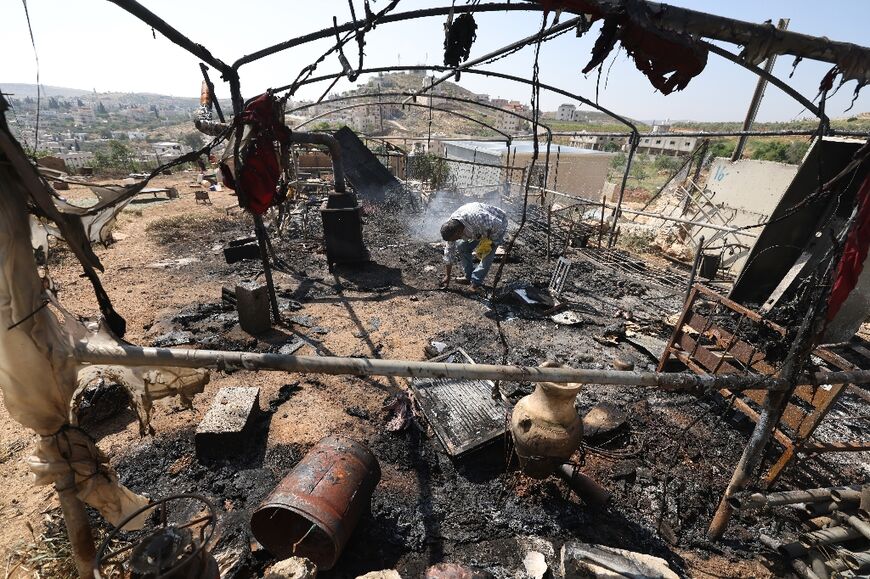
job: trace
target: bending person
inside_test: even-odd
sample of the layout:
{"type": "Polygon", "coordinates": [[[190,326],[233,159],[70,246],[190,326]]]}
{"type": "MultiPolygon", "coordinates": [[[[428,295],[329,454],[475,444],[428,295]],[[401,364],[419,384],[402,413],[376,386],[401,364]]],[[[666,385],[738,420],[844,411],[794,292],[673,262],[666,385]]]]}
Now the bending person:
{"type": "Polygon", "coordinates": [[[503,243],[508,224],[506,213],[498,208],[484,203],[472,202],[459,207],[441,227],[441,236],[446,242],[444,257],[446,265],[446,274],[442,282],[443,287],[449,287],[453,263],[457,257],[463,268],[465,278],[456,278],[457,283],[470,284],[474,291],[478,291],[482,286],[494,259],[497,247],[503,243]],[[479,263],[475,267],[473,255],[477,256],[479,263]]]}

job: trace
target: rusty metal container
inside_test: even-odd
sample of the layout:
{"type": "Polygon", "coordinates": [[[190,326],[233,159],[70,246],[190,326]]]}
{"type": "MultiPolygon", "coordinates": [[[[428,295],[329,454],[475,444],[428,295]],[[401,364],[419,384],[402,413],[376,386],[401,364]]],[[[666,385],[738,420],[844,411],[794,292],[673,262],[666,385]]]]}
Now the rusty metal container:
{"type": "Polygon", "coordinates": [[[365,509],[369,506],[372,493],[380,479],[381,473],[376,457],[366,446],[353,440],[337,436],[327,436],[317,443],[278,485],[253,514],[251,520],[251,529],[258,542],[280,560],[294,555],[304,557],[314,562],[320,570],[328,570],[334,566],[365,509]]]}

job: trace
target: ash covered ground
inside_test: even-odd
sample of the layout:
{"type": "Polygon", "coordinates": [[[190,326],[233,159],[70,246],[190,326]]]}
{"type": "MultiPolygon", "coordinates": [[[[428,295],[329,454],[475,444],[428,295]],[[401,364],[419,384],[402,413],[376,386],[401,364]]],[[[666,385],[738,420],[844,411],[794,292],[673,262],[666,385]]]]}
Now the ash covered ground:
{"type": "MultiPolygon", "coordinates": [[[[409,577],[442,560],[488,569],[498,577],[516,576],[532,536],[552,545],[556,567],[560,545],[569,539],[601,543],[664,557],[681,576],[767,574],[757,562],[759,533],[798,528],[798,516],[782,508],[775,518],[755,513],[735,517],[726,541],[714,544],[704,539],[706,528],[748,437],[751,425],[718,400],[642,389],[587,384],[576,400],[580,414],[605,401],[627,412],[626,425],[607,436],[585,440],[585,451],[575,457],[589,474],[614,493],[608,508],[586,506],[559,480],[534,481],[520,474],[503,439],[465,459],[451,460],[424,420],[418,417],[402,432],[387,432],[385,403],[406,387],[401,380],[239,372],[216,376],[206,393],[197,397],[194,414],[169,406],[165,426],[152,437],[112,447],[113,463],[124,485],[155,497],[184,492],[202,493],[221,507],[221,533],[213,552],[238,561],[229,577],[255,577],[272,563],[268,553],[251,545],[249,514],[320,436],[332,432],[349,435],[368,445],[379,459],[384,475],[373,496],[371,511],[364,515],[336,568],[323,577],[352,577],[375,569],[394,568],[409,577]],[[244,455],[205,463],[196,459],[193,428],[219,385],[260,385],[263,412],[244,455]]],[[[680,309],[682,292],[651,286],[585,261],[576,261],[560,299],[583,320],[573,327],[556,324],[538,309],[514,303],[506,291],[492,302],[459,289],[440,290],[441,248],[431,234],[431,222],[443,219],[443,207],[431,217],[370,213],[363,228],[373,263],[329,271],[319,239],[317,211],[310,212],[306,240],[297,222],[273,240],[279,271],[275,275],[285,324],[255,338],[239,330],[235,311],[221,306],[220,286],[261,278],[258,261],[226,265],[218,248],[229,240],[251,234],[246,223],[161,244],[162,260],[198,259],[172,271],[173,280],[207,285],[211,296],[151,311],[136,338],[141,344],[274,352],[303,340],[299,354],[338,355],[423,359],[423,347],[433,340],[464,348],[477,362],[538,365],[550,357],[579,368],[611,368],[616,357],[641,369],[655,369],[655,358],[630,341],[637,334],[665,341],[672,329],[662,320],[680,309]]],[[[556,259],[547,260],[541,235],[521,236],[503,276],[504,289],[520,283],[546,288],[556,259]]],[[[781,485],[822,486],[851,481],[848,465],[837,472],[789,470],[781,485]]],[[[132,412],[95,422],[90,431],[99,438],[132,423],[132,412]]],[[[502,384],[513,402],[533,389],[531,384],[502,384]]]]}

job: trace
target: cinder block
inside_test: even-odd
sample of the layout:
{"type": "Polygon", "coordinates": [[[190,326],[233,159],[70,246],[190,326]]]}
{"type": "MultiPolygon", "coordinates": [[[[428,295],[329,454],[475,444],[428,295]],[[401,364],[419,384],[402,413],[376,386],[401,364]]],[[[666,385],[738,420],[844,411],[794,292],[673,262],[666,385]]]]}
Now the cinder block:
{"type": "Polygon", "coordinates": [[[196,429],[195,442],[197,456],[201,459],[219,458],[238,454],[244,451],[250,439],[252,431],[259,415],[259,387],[225,387],[219,390],[210,408],[196,429]]]}
{"type": "Polygon", "coordinates": [[[224,247],[223,251],[226,263],[231,264],[243,260],[253,260],[260,257],[259,246],[255,238],[245,238],[231,241],[224,247]]]}
{"type": "Polygon", "coordinates": [[[268,290],[265,284],[261,285],[250,283],[237,285],[235,289],[236,305],[241,328],[250,334],[255,335],[268,331],[271,327],[268,290]]]}

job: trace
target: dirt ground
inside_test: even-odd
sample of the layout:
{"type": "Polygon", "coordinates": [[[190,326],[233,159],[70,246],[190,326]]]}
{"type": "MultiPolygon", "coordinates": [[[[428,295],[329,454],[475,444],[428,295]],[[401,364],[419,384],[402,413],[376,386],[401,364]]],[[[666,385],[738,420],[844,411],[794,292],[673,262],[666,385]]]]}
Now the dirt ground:
{"type": "MultiPolygon", "coordinates": [[[[329,433],[341,433],[366,443],[378,457],[383,473],[371,503],[336,568],[323,577],[348,577],[383,568],[396,568],[406,577],[416,576],[429,565],[444,560],[487,568],[499,577],[514,576],[522,566],[524,537],[537,537],[550,544],[556,556],[566,540],[596,542],[650,553],[665,558],[677,572],[686,577],[766,577],[782,574],[761,564],[757,535],[775,525],[797,525],[793,515],[784,512],[777,522],[747,514],[736,518],[726,540],[714,545],[703,538],[706,526],[747,438],[748,426],[710,400],[635,389],[586,385],[577,401],[580,412],[606,401],[628,411],[627,426],[606,440],[588,440],[584,470],[614,492],[613,504],[602,510],[585,505],[557,479],[534,481],[517,472],[502,441],[467,460],[452,461],[421,418],[399,433],[385,431],[385,403],[408,386],[404,380],[240,371],[214,374],[190,411],[173,402],[158,403],[153,416],[154,436],[140,437],[134,412],[110,407],[106,417],[89,420],[85,427],[109,456],[124,485],[153,497],[193,491],[214,499],[221,509],[221,533],[214,549],[232,577],[255,577],[272,563],[268,553],[251,545],[247,521],[252,510],[314,443],[329,433]],[[262,414],[257,432],[243,456],[206,463],[196,460],[192,432],[222,386],[259,386],[262,414]]],[[[275,250],[283,262],[275,277],[286,323],[254,338],[239,329],[234,312],[221,308],[221,287],[259,276],[257,262],[224,263],[222,244],[250,233],[250,225],[241,215],[226,215],[237,200],[226,192],[211,193],[212,204],[198,204],[193,200],[192,173],[157,178],[152,186],[176,185],[182,197],[169,201],[143,196],[121,214],[115,231],[116,243],[96,250],[107,271],[102,278],[115,307],[127,320],[127,340],[136,344],[274,352],[301,336],[308,342],[297,353],[424,360],[423,348],[434,339],[465,348],[477,362],[502,362],[499,324],[508,345],[507,362],[536,365],[551,356],[575,367],[610,368],[615,358],[629,359],[638,368],[653,368],[655,360],[625,341],[609,347],[597,341],[616,321],[636,332],[665,339],[670,330],[661,320],[678,309],[682,296],[649,288],[587,263],[579,263],[563,297],[584,320],[579,326],[559,326],[535,311],[505,302],[492,304],[461,289],[439,291],[440,247],[410,234],[406,218],[369,218],[364,226],[373,263],[362,269],[342,268],[330,273],[318,239],[275,238],[275,250]]],[[[33,488],[23,461],[33,446],[35,437],[18,426],[0,405],[0,514],[0,544],[16,578],[34,575],[15,556],[57,519],[57,502],[50,487],[33,488]]],[[[48,266],[63,305],[82,316],[98,313],[93,293],[69,253],[59,249],[48,266]]],[[[520,262],[506,265],[504,283],[529,282],[546,287],[553,264],[546,264],[534,239],[524,239],[517,251],[520,262]]],[[[801,474],[801,483],[848,481],[849,471],[824,480],[801,474]]],[[[505,385],[513,400],[531,391],[531,384],[505,385]]],[[[69,198],[88,196],[87,189],[74,188],[69,198]]]]}

